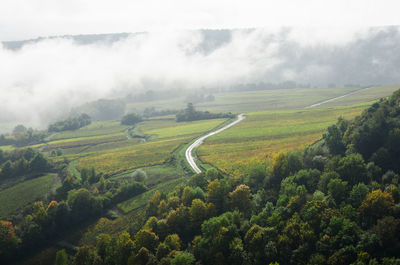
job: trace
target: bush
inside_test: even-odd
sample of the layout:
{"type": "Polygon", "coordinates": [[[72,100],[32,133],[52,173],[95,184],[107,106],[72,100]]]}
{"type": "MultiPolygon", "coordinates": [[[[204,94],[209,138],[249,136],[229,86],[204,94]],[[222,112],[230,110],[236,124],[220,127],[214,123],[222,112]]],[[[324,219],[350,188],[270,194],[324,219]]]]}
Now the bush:
{"type": "Polygon", "coordinates": [[[122,125],[134,125],[139,122],[142,121],[142,118],[136,114],[135,113],[131,113],[122,117],[121,122],[122,125]]]}

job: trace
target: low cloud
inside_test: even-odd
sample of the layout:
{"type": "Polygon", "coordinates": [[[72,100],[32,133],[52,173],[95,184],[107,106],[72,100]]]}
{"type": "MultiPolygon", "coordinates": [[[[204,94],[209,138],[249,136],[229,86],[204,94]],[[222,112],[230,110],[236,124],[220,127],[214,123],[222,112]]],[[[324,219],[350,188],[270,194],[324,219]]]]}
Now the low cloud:
{"type": "Polygon", "coordinates": [[[154,32],[143,34],[133,34],[115,41],[97,41],[84,45],[71,38],[55,38],[26,43],[22,48],[14,50],[0,46],[0,92],[1,96],[0,111],[0,121],[27,121],[44,124],[83,103],[101,98],[113,98],[150,89],[157,91],[170,88],[195,89],[200,87],[225,88],[235,85],[248,83],[293,81],[321,86],[325,86],[330,83],[342,84],[351,83],[361,84],[378,83],[391,83],[400,81],[399,64],[400,50],[396,47],[400,40],[397,26],[387,28],[355,30],[349,32],[300,29],[211,31],[186,31],[154,32]]]}

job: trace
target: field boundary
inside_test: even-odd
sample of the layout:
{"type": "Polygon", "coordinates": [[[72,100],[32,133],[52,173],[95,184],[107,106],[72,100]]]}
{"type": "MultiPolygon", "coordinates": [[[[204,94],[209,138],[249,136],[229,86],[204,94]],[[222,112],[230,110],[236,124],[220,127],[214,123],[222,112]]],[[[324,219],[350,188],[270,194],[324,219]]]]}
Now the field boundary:
{"type": "Polygon", "coordinates": [[[365,87],[351,92],[346,94],[329,99],[319,102],[309,105],[303,108],[307,109],[317,107],[319,106],[342,98],[353,95],[361,91],[369,89],[374,87],[365,87]]]}

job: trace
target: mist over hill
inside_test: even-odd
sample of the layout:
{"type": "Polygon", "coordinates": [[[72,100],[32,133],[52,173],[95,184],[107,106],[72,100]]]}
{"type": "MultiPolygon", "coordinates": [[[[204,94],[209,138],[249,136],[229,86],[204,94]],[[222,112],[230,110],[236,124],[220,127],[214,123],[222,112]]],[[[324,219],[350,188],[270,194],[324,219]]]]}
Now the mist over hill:
{"type": "Polygon", "coordinates": [[[60,36],[21,41],[3,42],[0,48],[0,71],[3,76],[0,80],[0,91],[5,102],[0,105],[0,121],[32,121],[45,123],[70,111],[70,109],[101,98],[116,98],[143,93],[149,90],[156,91],[193,91],[202,87],[210,91],[279,88],[279,84],[287,84],[294,87],[299,85],[313,87],[363,86],[400,83],[400,34],[398,26],[389,26],[349,30],[322,28],[309,29],[303,28],[212,30],[175,31],[66,36],[60,36]]]}

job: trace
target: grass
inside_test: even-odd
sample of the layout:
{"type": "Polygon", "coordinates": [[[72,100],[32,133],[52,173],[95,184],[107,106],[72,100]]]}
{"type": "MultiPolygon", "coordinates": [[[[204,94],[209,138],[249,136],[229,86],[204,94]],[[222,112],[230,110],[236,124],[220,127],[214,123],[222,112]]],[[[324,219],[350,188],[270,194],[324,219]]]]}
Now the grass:
{"type": "Polygon", "coordinates": [[[55,133],[48,137],[46,140],[51,141],[65,139],[78,138],[85,137],[89,137],[105,135],[110,135],[120,133],[125,131],[129,127],[124,125],[120,125],[120,121],[103,121],[101,122],[93,122],[89,125],[84,127],[77,130],[70,131],[66,131],[55,133]]]}
{"type": "Polygon", "coordinates": [[[85,150],[81,151],[84,152],[88,153],[95,152],[99,152],[108,150],[112,149],[121,148],[129,146],[138,144],[142,142],[141,139],[137,138],[132,138],[134,139],[126,139],[122,141],[118,141],[102,143],[99,143],[95,145],[87,146],[85,150]]]}
{"type": "Polygon", "coordinates": [[[321,138],[322,134],[328,126],[336,122],[338,117],[352,118],[359,114],[368,105],[362,104],[358,104],[353,106],[304,109],[277,111],[272,111],[254,112],[246,114],[247,118],[242,122],[231,128],[207,139],[203,145],[197,150],[197,154],[204,163],[208,163],[229,174],[243,174],[247,164],[255,161],[259,162],[264,161],[269,157],[279,151],[299,150],[321,138]]]}
{"type": "Polygon", "coordinates": [[[72,176],[76,176],[79,180],[81,180],[81,176],[80,172],[76,169],[77,162],[76,160],[71,162],[70,162],[68,166],[68,171],[72,176]]]}
{"type": "MultiPolygon", "coordinates": [[[[207,110],[213,112],[242,112],[257,111],[277,109],[301,108],[311,104],[348,93],[358,89],[356,88],[297,88],[295,89],[282,89],[270,90],[248,91],[235,92],[229,91],[227,92],[213,93],[215,100],[210,102],[196,103],[195,106],[200,110],[207,110]]],[[[143,110],[144,108],[152,106],[159,110],[164,109],[183,109],[186,105],[184,96],[168,100],[160,100],[134,103],[128,106],[128,108],[134,108],[138,110],[143,110]]]]}
{"type": "Polygon", "coordinates": [[[176,148],[181,144],[189,140],[187,137],[179,137],[181,138],[176,138],[156,141],[120,148],[109,150],[105,152],[102,152],[81,158],[78,162],[78,168],[87,167],[94,167],[97,171],[101,171],[107,174],[111,174],[135,168],[159,164],[165,161],[176,148]]]}
{"type": "MultiPolygon", "coordinates": [[[[213,112],[251,112],[269,110],[279,110],[301,108],[319,102],[349,93],[359,89],[350,87],[342,88],[307,88],[285,89],[234,92],[228,91],[217,93],[213,93],[215,100],[210,102],[196,103],[195,107],[200,110],[207,110],[213,112]]],[[[367,101],[375,100],[383,96],[391,94],[398,86],[381,86],[354,95],[350,97],[329,103],[330,106],[345,105],[350,105],[367,101]]],[[[154,107],[159,110],[166,109],[183,109],[186,105],[184,96],[168,100],[159,100],[144,102],[139,102],[128,105],[128,108],[134,108],[141,111],[147,107],[154,107]]]]}
{"type": "Polygon", "coordinates": [[[144,122],[139,127],[142,132],[147,135],[156,135],[158,139],[168,138],[180,136],[191,135],[198,135],[202,133],[210,130],[216,127],[227,119],[212,119],[210,120],[204,120],[189,122],[176,122],[173,120],[163,120],[156,122],[152,121],[144,122]]]}
{"type": "Polygon", "coordinates": [[[334,97],[348,93],[355,90],[355,88],[300,88],[296,89],[290,89],[268,90],[255,91],[233,92],[215,94],[215,101],[211,102],[207,102],[196,105],[198,108],[218,112],[226,111],[239,112],[250,112],[268,110],[276,110],[300,108],[304,107],[308,105],[334,97]]]}
{"type": "Polygon", "coordinates": [[[12,145],[6,145],[4,146],[0,146],[0,150],[7,152],[12,151],[15,149],[12,145]]]}
{"type": "Polygon", "coordinates": [[[170,191],[171,190],[176,186],[182,183],[187,179],[185,178],[179,178],[177,179],[171,180],[158,185],[154,188],[146,192],[132,198],[128,200],[118,204],[118,208],[122,210],[125,213],[132,211],[145,206],[155,191],[166,192],[170,191]]]}
{"type": "Polygon", "coordinates": [[[91,145],[96,145],[105,143],[123,141],[127,139],[125,135],[120,133],[113,135],[96,136],[75,138],[53,141],[44,146],[44,150],[49,150],[62,148],[62,149],[66,148],[70,148],[81,147],[91,145]]]}
{"type": "Polygon", "coordinates": [[[130,231],[134,227],[140,228],[145,221],[145,208],[143,207],[128,213],[114,220],[112,220],[105,218],[101,218],[93,225],[86,230],[79,241],[78,245],[95,245],[97,241],[97,237],[101,234],[106,233],[112,236],[116,236],[124,231],[130,231]]]}
{"type": "MultiPolygon", "coordinates": [[[[142,122],[138,127],[139,132],[147,135],[151,134],[156,135],[150,141],[142,143],[136,138],[128,140],[136,143],[136,144],[120,146],[116,146],[115,143],[110,145],[111,149],[95,151],[99,144],[94,147],[90,147],[86,150],[81,152],[79,160],[77,164],[78,169],[84,167],[94,167],[97,171],[101,171],[107,174],[113,174],[136,168],[150,166],[162,163],[172,156],[172,153],[183,144],[187,143],[198,136],[218,126],[227,119],[217,119],[177,123],[176,121],[168,119],[153,120],[142,122]],[[112,146],[117,147],[112,149],[112,146]]],[[[68,158],[73,159],[75,154],[68,158]]],[[[178,171],[182,172],[181,167],[178,171]]]]}
{"type": "MultiPolygon", "coordinates": [[[[185,172],[180,168],[176,166],[165,164],[161,165],[158,165],[141,168],[139,168],[146,172],[147,178],[145,184],[149,187],[153,187],[164,182],[180,177],[184,176],[185,172]]],[[[136,169],[130,170],[124,172],[120,174],[115,175],[110,178],[112,180],[124,178],[129,178],[136,169]]]]}
{"type": "Polygon", "coordinates": [[[13,213],[21,207],[26,205],[36,200],[38,200],[44,197],[50,193],[52,183],[54,178],[57,177],[56,174],[48,174],[41,177],[25,181],[7,189],[0,191],[0,201],[2,202],[0,205],[0,217],[4,217],[8,216],[13,213]]]}
{"type": "Polygon", "coordinates": [[[377,86],[379,87],[375,87],[363,90],[350,96],[339,99],[328,103],[323,106],[336,106],[349,105],[356,104],[362,102],[370,102],[380,98],[383,96],[392,94],[392,93],[400,88],[400,86],[377,86]]]}

